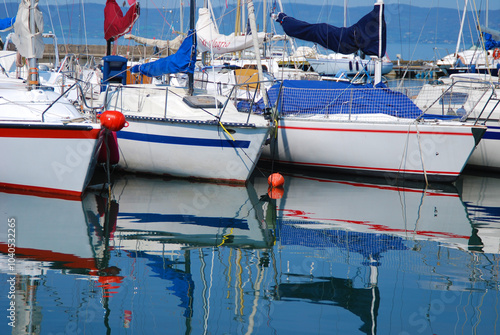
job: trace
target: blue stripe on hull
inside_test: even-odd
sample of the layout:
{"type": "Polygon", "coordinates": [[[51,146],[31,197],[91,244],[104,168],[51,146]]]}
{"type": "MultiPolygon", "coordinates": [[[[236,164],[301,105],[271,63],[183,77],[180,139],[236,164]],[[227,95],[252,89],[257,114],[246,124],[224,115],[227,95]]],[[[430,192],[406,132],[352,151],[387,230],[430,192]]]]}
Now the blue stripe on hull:
{"type": "Polygon", "coordinates": [[[159,135],[154,135],[123,131],[117,131],[117,138],[145,142],[169,144],[182,145],[194,146],[213,147],[228,147],[245,148],[249,148],[250,144],[250,141],[246,141],[238,140],[234,141],[225,139],[211,139],[199,138],[183,137],[159,135]]]}
{"type": "Polygon", "coordinates": [[[500,140],[500,127],[490,126],[488,124],[487,129],[482,138],[483,139],[496,140],[500,140]]]}

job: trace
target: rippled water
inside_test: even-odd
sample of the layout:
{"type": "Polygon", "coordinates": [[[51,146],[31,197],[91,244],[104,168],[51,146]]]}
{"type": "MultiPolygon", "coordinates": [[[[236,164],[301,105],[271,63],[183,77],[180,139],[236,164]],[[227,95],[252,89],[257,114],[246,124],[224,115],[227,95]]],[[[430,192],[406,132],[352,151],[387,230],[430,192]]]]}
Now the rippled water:
{"type": "Polygon", "coordinates": [[[426,188],[419,184],[390,185],[383,180],[348,177],[326,178],[316,175],[285,175],[285,189],[267,193],[267,180],[258,173],[247,187],[239,187],[120,175],[113,183],[111,194],[91,192],[81,201],[75,201],[0,192],[1,247],[0,288],[0,334],[395,334],[494,334],[499,332],[500,178],[466,174],[454,185],[436,185],[426,188]],[[15,262],[9,259],[7,222],[15,222],[15,262]],[[13,317],[15,329],[9,325],[13,317]],[[8,310],[13,303],[13,314],[8,310]]]}

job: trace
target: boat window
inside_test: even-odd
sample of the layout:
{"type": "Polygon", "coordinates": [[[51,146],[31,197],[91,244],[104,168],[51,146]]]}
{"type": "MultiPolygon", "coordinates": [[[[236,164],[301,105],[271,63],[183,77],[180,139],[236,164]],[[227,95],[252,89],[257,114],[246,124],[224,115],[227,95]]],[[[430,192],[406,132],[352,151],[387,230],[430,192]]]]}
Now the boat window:
{"type": "Polygon", "coordinates": [[[447,92],[440,98],[439,103],[441,105],[464,105],[468,98],[468,94],[467,93],[457,92],[447,92]]]}

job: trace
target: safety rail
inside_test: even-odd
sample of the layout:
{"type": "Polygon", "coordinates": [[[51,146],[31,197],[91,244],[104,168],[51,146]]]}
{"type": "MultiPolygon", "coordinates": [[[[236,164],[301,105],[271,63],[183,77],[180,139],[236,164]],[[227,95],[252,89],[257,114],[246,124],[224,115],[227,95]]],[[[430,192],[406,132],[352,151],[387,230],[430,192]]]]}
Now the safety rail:
{"type": "Polygon", "coordinates": [[[102,111],[103,110],[102,106],[93,107],[95,106],[89,106],[85,97],[85,92],[80,83],[76,82],[70,86],[41,113],[41,121],[44,122],[45,120],[45,114],[62,98],[68,96],[69,92],[75,89],[79,92],[77,101],[72,103],[81,109],[80,110],[87,114],[87,116],[91,117],[93,122],[97,122],[97,115],[98,111],[102,111]]]}
{"type": "MultiPolygon", "coordinates": [[[[117,110],[122,112],[128,117],[135,116],[140,117],[151,118],[157,120],[163,119],[171,121],[176,120],[184,121],[191,120],[224,122],[223,116],[230,108],[233,112],[238,113],[236,106],[239,100],[235,100],[233,91],[245,86],[245,84],[236,84],[227,96],[217,96],[213,94],[201,94],[197,90],[193,96],[188,95],[188,90],[185,88],[174,87],[166,85],[131,85],[109,84],[105,92],[103,108],[106,110],[117,110]]],[[[247,124],[250,119],[250,110],[247,110],[248,116],[246,119],[247,124]]]]}
{"type": "Polygon", "coordinates": [[[498,102],[492,105],[491,102],[498,101],[497,92],[499,85],[489,81],[471,80],[454,80],[449,84],[445,84],[439,81],[425,84],[413,100],[417,106],[423,110],[423,116],[432,115],[455,117],[464,120],[473,120],[477,123],[483,123],[490,118],[492,112],[496,109],[498,102]]]}

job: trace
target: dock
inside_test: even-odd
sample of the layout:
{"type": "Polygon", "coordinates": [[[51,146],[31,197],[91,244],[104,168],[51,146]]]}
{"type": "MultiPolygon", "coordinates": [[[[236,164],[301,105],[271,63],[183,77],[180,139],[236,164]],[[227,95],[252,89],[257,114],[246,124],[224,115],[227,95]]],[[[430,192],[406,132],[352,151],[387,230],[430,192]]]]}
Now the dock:
{"type": "MultiPolygon", "coordinates": [[[[429,64],[429,62],[420,60],[412,62],[399,60],[399,66],[397,61],[393,61],[394,64],[392,72],[387,75],[398,78],[402,78],[431,79],[440,77],[446,75],[442,70],[429,64]]],[[[61,60],[68,54],[72,54],[77,55],[82,63],[86,63],[87,59],[92,58],[98,63],[106,54],[106,45],[90,45],[58,44],[59,57],[61,60]]],[[[138,45],[119,45],[117,48],[117,54],[125,57],[133,61],[137,61],[145,57],[154,53],[154,47],[138,45]]],[[[44,56],[41,61],[47,63],[53,62],[55,54],[54,49],[54,45],[50,44],[45,44],[44,56]]]]}

